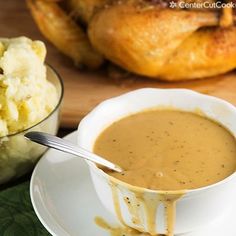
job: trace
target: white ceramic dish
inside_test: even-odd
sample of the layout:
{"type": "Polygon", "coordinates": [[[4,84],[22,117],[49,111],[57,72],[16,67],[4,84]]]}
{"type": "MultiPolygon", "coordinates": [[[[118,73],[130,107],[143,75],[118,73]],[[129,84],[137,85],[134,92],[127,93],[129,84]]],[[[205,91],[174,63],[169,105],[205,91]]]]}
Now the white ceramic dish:
{"type": "MultiPolygon", "coordinates": [[[[38,217],[46,229],[54,236],[110,236],[110,234],[106,231],[97,226],[94,222],[94,218],[97,216],[101,216],[114,226],[118,225],[118,223],[111,214],[106,211],[97,197],[91,180],[88,168],[85,162],[76,157],[53,150],[49,150],[38,163],[34,171],[31,179],[30,190],[31,198],[34,209],[38,217]]],[[[220,236],[224,235],[231,236],[236,236],[236,230],[235,222],[236,214],[236,206],[233,205],[229,214],[225,216],[222,221],[192,233],[181,235],[182,236],[220,236]]],[[[77,135],[75,131],[66,138],[76,144],[77,135]]]]}
{"type": "MultiPolygon", "coordinates": [[[[115,121],[134,113],[149,109],[162,108],[170,108],[193,112],[197,111],[220,123],[229,129],[236,138],[236,108],[227,102],[214,97],[201,94],[190,90],[182,89],[140,89],[108,100],[103,102],[99,105],[82,120],[78,128],[78,145],[88,150],[92,151],[96,139],[101,132],[115,121]]],[[[162,201],[152,204],[159,198],[163,198],[163,192],[166,196],[166,191],[154,191],[147,189],[134,188],[134,187],[111,177],[99,169],[94,163],[88,162],[93,182],[98,196],[105,207],[122,222],[131,227],[139,229],[144,232],[148,232],[154,234],[167,234],[167,223],[166,210],[162,201]],[[131,200],[128,207],[126,201],[127,197],[131,200]],[[142,201],[139,200],[140,192],[142,193],[142,201]],[[158,206],[154,213],[152,209],[158,206]],[[136,207],[138,202],[140,207],[136,207]],[[135,212],[135,221],[134,218],[134,210],[135,212]]],[[[176,221],[173,233],[178,234],[190,232],[219,219],[230,210],[236,196],[236,172],[222,181],[206,187],[193,190],[187,190],[185,194],[176,202],[176,221]]],[[[167,196],[170,198],[174,195],[170,192],[167,196]]]]}

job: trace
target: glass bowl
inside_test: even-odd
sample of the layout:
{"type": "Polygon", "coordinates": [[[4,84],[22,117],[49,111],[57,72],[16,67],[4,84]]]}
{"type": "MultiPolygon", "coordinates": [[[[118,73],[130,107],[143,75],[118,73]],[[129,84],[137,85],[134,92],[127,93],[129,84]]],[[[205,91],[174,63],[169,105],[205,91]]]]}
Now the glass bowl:
{"type": "Polygon", "coordinates": [[[17,133],[1,137],[0,138],[0,184],[2,184],[19,177],[31,171],[35,165],[38,160],[46,150],[47,148],[27,140],[24,136],[25,133],[31,131],[40,131],[49,133],[54,135],[57,133],[59,126],[59,117],[60,109],[64,91],[62,79],[52,67],[47,65],[47,79],[56,87],[58,95],[58,101],[56,106],[50,114],[38,123],[24,130],[17,133]]]}

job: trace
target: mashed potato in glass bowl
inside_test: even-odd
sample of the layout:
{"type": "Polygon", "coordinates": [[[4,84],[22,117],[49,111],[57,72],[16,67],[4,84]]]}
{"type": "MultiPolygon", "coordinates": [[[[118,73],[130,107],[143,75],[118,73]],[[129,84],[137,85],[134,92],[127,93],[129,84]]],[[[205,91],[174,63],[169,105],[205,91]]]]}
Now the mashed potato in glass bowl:
{"type": "Polygon", "coordinates": [[[53,134],[57,133],[59,121],[59,110],[63,94],[63,85],[61,80],[54,70],[50,67],[44,64],[46,53],[45,45],[39,41],[33,41],[25,37],[19,37],[10,39],[0,38],[0,184],[4,183],[12,179],[20,176],[31,170],[38,159],[46,149],[40,145],[30,142],[24,138],[24,133],[30,131],[34,130],[47,132],[53,134]]]}

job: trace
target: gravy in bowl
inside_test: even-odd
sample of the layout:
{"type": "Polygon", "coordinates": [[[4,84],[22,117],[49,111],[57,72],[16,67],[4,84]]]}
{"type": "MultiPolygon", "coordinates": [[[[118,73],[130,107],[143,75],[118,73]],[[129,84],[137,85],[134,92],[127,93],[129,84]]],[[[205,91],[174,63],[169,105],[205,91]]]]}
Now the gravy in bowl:
{"type": "Polygon", "coordinates": [[[154,190],[172,190],[195,189],[219,182],[235,172],[236,168],[236,139],[228,130],[218,123],[205,117],[194,113],[174,110],[150,110],[131,115],[115,122],[103,131],[97,139],[94,146],[94,152],[99,155],[104,157],[108,160],[121,166],[126,171],[118,173],[107,170],[105,172],[114,177],[132,185],[146,188],[154,190]]]}

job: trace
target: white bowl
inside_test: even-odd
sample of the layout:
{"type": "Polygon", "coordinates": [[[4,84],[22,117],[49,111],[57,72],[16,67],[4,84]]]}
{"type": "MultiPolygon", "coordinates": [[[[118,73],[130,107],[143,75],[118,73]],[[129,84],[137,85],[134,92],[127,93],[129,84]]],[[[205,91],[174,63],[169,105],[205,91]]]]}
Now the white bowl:
{"type": "MultiPolygon", "coordinates": [[[[140,89],[106,101],[100,104],[81,121],[78,128],[78,145],[91,151],[98,136],[101,132],[115,121],[134,113],[151,108],[173,108],[185,111],[200,112],[204,114],[208,117],[220,123],[230,130],[235,137],[236,135],[236,108],[229,103],[220,99],[184,89],[140,89]]],[[[166,192],[156,191],[135,187],[111,177],[101,170],[97,168],[95,164],[88,161],[89,168],[96,191],[103,205],[123,223],[131,227],[153,234],[163,234],[167,233],[166,227],[167,223],[165,209],[161,203],[155,210],[155,205],[150,206],[149,212],[145,209],[145,204],[150,204],[150,200],[155,199],[166,193],[170,196],[176,192],[172,191],[166,192]],[[140,192],[143,192],[141,207],[138,208],[134,205],[141,201],[138,196],[140,192]],[[131,207],[127,206],[127,197],[129,197],[131,207]]],[[[176,221],[173,233],[177,234],[189,232],[220,219],[230,208],[233,203],[236,196],[236,173],[215,184],[202,188],[191,190],[186,190],[184,195],[176,202],[176,221]]]]}

